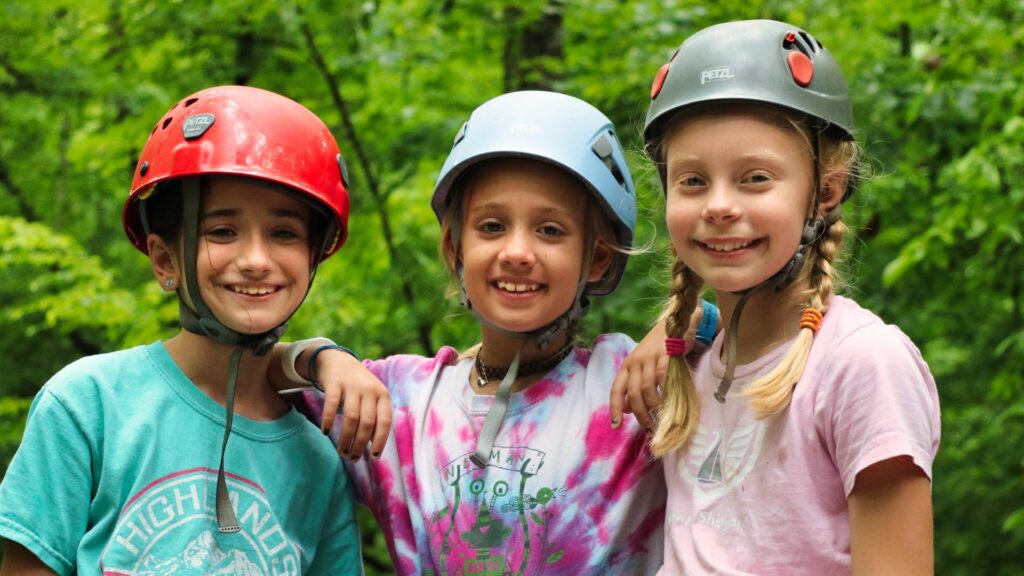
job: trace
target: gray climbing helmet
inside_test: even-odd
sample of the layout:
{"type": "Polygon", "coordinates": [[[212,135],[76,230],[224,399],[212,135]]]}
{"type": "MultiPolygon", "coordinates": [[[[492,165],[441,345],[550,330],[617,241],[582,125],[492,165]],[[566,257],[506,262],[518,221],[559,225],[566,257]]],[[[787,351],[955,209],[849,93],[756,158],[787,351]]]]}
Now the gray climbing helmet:
{"type": "Polygon", "coordinates": [[[675,113],[692,106],[711,102],[740,101],[768,104],[808,115],[842,131],[846,137],[853,139],[853,114],[845,78],[831,53],[814,37],[796,26],[772,20],[749,20],[718,24],[699,31],[686,39],[655,77],[644,127],[644,136],[647,147],[661,139],[668,121],[675,113]]]}
{"type": "MultiPolygon", "coordinates": [[[[456,192],[458,179],[475,165],[490,159],[520,157],[550,163],[569,172],[583,183],[612,222],[619,246],[632,247],[636,218],[636,195],[631,175],[611,121],[593,106],[577,98],[559,93],[539,91],[520,91],[495,97],[477,108],[456,135],[452,149],[440,172],[431,203],[438,220],[442,222],[456,192]]],[[[607,295],[617,287],[625,271],[628,255],[615,251],[610,269],[603,278],[587,286],[586,294],[607,295]]]]}

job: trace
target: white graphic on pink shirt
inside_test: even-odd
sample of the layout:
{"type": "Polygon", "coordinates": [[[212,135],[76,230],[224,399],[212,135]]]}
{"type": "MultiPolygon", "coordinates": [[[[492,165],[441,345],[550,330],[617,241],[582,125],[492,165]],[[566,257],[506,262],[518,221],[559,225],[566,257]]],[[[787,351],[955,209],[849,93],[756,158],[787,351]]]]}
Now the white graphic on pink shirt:
{"type": "Polygon", "coordinates": [[[761,452],[766,430],[764,421],[753,419],[736,428],[711,430],[705,423],[701,423],[694,437],[688,444],[686,457],[678,460],[679,474],[695,487],[694,493],[698,504],[702,504],[713,501],[727,494],[742,482],[754,467],[761,452]]]}

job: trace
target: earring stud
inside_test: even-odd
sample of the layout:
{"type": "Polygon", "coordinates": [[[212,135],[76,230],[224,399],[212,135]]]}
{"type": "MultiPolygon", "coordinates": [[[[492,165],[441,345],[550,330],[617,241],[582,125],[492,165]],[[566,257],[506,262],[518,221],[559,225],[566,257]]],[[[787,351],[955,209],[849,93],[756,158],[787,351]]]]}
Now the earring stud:
{"type": "Polygon", "coordinates": [[[167,288],[171,288],[173,287],[175,283],[174,281],[175,280],[169,279],[165,281],[165,285],[167,288]]]}

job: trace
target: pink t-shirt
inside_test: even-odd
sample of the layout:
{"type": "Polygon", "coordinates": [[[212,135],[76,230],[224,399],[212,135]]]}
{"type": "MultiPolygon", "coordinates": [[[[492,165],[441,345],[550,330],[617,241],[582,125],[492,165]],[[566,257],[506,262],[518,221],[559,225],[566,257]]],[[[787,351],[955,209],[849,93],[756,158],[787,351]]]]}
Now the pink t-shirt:
{"type": "Polygon", "coordinates": [[[888,325],[847,298],[834,296],[814,341],[806,368],[795,389],[791,405],[781,415],[765,420],[754,420],[740,391],[778,363],[789,347],[785,345],[750,364],[736,367],[734,383],[723,405],[712,397],[726,369],[720,360],[722,337],[718,337],[693,373],[701,403],[699,429],[685,448],[663,459],[669,494],[666,515],[665,563],[660,574],[846,574],[850,572],[850,533],[847,500],[859,472],[872,464],[898,456],[909,456],[929,477],[940,437],[939,405],[935,383],[917,348],[898,328],[888,325]]]}

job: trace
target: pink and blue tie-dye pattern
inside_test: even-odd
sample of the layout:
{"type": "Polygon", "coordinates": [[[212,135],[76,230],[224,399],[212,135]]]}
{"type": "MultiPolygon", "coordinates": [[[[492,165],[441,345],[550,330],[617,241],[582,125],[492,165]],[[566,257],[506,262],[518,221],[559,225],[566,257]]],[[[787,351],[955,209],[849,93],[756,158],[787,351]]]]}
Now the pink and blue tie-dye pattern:
{"type": "MultiPolygon", "coordinates": [[[[379,461],[364,458],[349,466],[361,501],[371,508],[385,532],[398,574],[653,574],[661,564],[665,494],[661,463],[651,460],[644,432],[631,417],[617,430],[609,428],[608,393],[618,367],[635,344],[627,337],[615,334],[598,337],[593,350],[577,349],[549,374],[522,393],[514,394],[487,464],[482,469],[468,459],[493,398],[474,394],[469,386],[470,360],[459,361],[453,348],[444,348],[433,358],[400,355],[366,364],[389,388],[393,405],[393,434],[379,461]]],[[[317,412],[319,399],[311,395],[306,398],[317,412]]]]}

